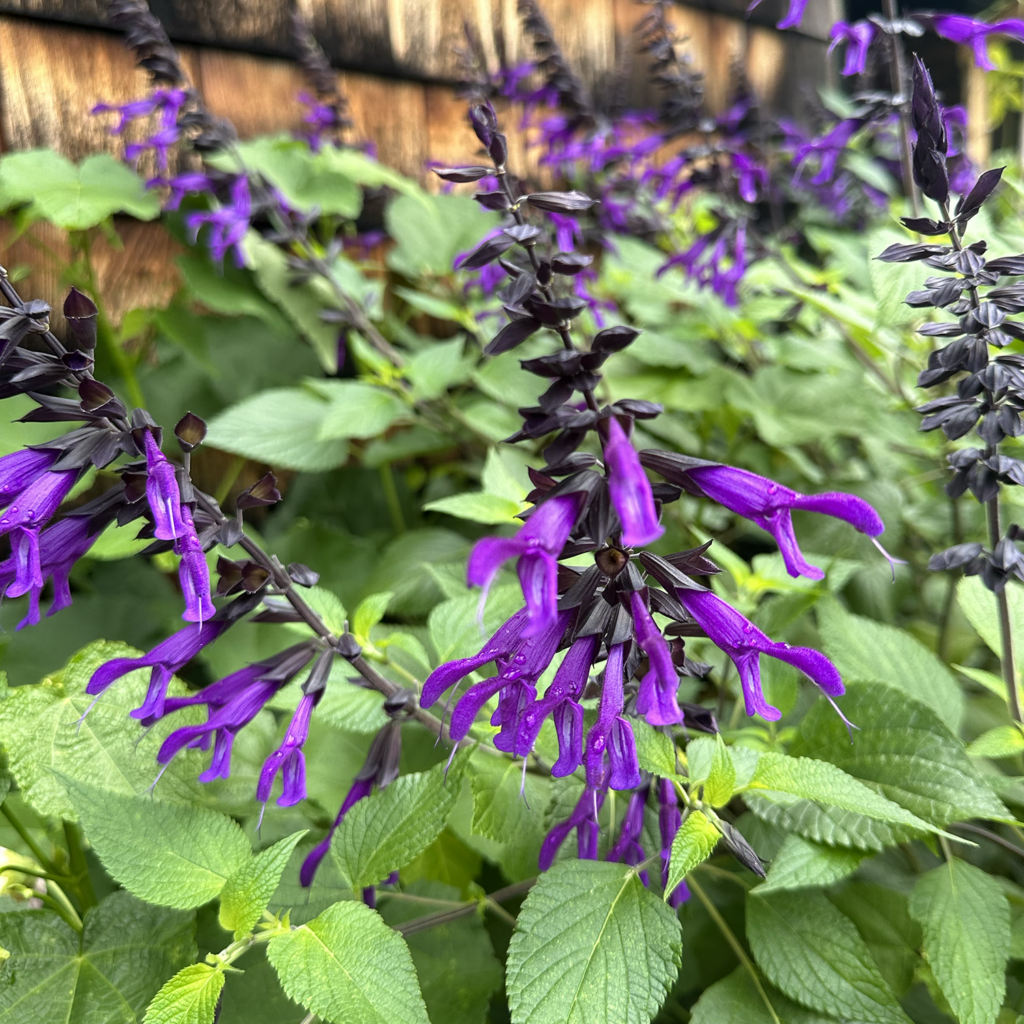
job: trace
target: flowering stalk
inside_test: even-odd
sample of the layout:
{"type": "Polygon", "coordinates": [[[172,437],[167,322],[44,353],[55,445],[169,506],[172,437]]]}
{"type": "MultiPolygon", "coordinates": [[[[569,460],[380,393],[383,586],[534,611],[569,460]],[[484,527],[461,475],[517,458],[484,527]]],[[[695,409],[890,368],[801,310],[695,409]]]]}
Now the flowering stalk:
{"type": "Polygon", "coordinates": [[[886,18],[894,30],[889,35],[892,51],[892,58],[889,66],[892,90],[895,97],[899,98],[897,107],[898,115],[898,135],[904,187],[909,198],[914,218],[920,215],[920,201],[913,173],[913,169],[908,108],[909,104],[909,83],[907,78],[905,56],[901,37],[895,29],[899,21],[898,0],[883,0],[883,6],[886,18]]]}

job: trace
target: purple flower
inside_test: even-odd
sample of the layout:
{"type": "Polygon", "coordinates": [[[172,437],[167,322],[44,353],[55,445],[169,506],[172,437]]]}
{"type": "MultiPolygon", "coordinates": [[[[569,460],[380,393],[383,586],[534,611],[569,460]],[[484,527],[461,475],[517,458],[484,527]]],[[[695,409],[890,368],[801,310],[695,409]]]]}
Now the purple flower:
{"type": "Polygon", "coordinates": [[[300,884],[304,887],[309,887],[312,883],[319,865],[329,850],[335,832],[350,809],[361,800],[370,795],[373,789],[374,780],[357,778],[347,794],[333,823],[324,839],[314,847],[305,859],[300,870],[300,884]]]}
{"type": "Polygon", "coordinates": [[[47,615],[52,615],[71,604],[69,578],[72,567],[90,549],[99,534],[93,530],[87,517],[69,517],[42,532],[38,539],[37,560],[32,558],[31,539],[27,531],[16,531],[12,543],[12,555],[0,565],[0,591],[8,580],[5,593],[9,597],[17,597],[29,593],[29,613],[18,625],[18,630],[40,622],[39,601],[46,579],[53,579],[54,598],[47,615]]]}
{"type": "Polygon", "coordinates": [[[641,681],[636,702],[636,713],[643,714],[651,725],[667,725],[682,722],[683,715],[677,703],[678,677],[668,645],[653,620],[640,593],[633,590],[629,596],[637,643],[648,656],[649,669],[641,681]]]}
{"type": "MultiPolygon", "coordinates": [[[[672,781],[661,777],[656,785],[659,805],[659,818],[661,877],[663,889],[668,883],[668,875],[672,844],[681,823],[681,815],[678,804],[678,799],[672,781]]],[[[690,898],[690,892],[685,881],[679,883],[668,898],[669,905],[675,908],[690,898]]]]}
{"type": "Polygon", "coordinates": [[[188,95],[184,90],[172,89],[161,89],[154,92],[151,96],[122,105],[97,104],[92,110],[92,114],[115,112],[119,114],[119,121],[111,130],[111,134],[120,134],[135,120],[160,113],[160,127],[142,143],[127,145],[125,153],[127,160],[135,160],[148,148],[156,151],[159,164],[163,169],[167,169],[169,151],[180,139],[181,133],[177,125],[178,117],[181,109],[187,101],[188,95]]]}
{"type": "Polygon", "coordinates": [[[542,872],[550,868],[560,847],[573,829],[577,829],[578,851],[579,859],[597,860],[599,833],[598,814],[605,800],[605,792],[592,789],[588,786],[584,790],[573,812],[566,821],[553,827],[544,839],[539,856],[539,867],[542,872]]]}
{"type": "Polygon", "coordinates": [[[644,546],[659,538],[665,532],[658,519],[651,486],[633,446],[615,416],[605,419],[604,458],[608,471],[608,483],[611,501],[622,526],[621,542],[628,547],[644,546]]]}
{"type": "Polygon", "coordinates": [[[55,463],[60,456],[60,452],[55,450],[24,449],[0,458],[0,507],[5,506],[55,463]]]}
{"type": "Polygon", "coordinates": [[[197,536],[191,512],[187,505],[180,505],[180,511],[184,532],[174,543],[174,550],[180,556],[179,579],[186,602],[186,609],[182,616],[183,620],[200,623],[213,617],[217,611],[211,600],[209,569],[203,549],[197,536]]]}
{"type": "Polygon", "coordinates": [[[324,692],[322,689],[302,696],[280,746],[267,758],[260,775],[257,788],[257,799],[265,804],[269,799],[276,776],[280,771],[283,781],[283,791],[277,802],[279,806],[291,806],[302,801],[306,796],[304,752],[302,748],[308,736],[312,712],[324,692]]]}
{"type": "Polygon", "coordinates": [[[187,172],[166,180],[159,178],[154,178],[147,182],[147,187],[161,186],[166,185],[170,191],[169,197],[164,205],[164,209],[170,211],[178,210],[186,195],[203,192],[212,192],[214,186],[211,178],[203,172],[187,172]]]}
{"type": "Polygon", "coordinates": [[[144,451],[147,463],[147,477],[146,490],[147,498],[154,520],[154,535],[161,540],[176,540],[186,535],[186,527],[183,519],[179,488],[174,467],[161,451],[150,431],[144,433],[144,451]]]}
{"type": "Polygon", "coordinates": [[[877,31],[876,26],[869,21],[864,20],[854,23],[838,22],[833,25],[830,34],[831,41],[828,52],[831,53],[841,42],[846,45],[844,66],[841,73],[845,76],[864,74],[866,71],[869,49],[877,31]]]}
{"type": "Polygon", "coordinates": [[[798,147],[794,157],[794,162],[798,167],[813,156],[818,162],[818,170],[810,180],[812,185],[821,185],[829,183],[835,178],[839,160],[848,145],[851,138],[861,126],[861,121],[856,119],[847,119],[837,123],[828,133],[820,138],[814,139],[798,147]]]}
{"type": "Polygon", "coordinates": [[[152,669],[150,685],[143,705],[132,712],[132,717],[143,719],[162,717],[167,687],[173,675],[210,643],[219,637],[230,624],[228,619],[217,621],[208,621],[200,625],[190,625],[177,632],[156,646],[148,654],[138,658],[117,658],[103,664],[94,673],[85,691],[91,695],[98,695],[118,679],[133,671],[148,667],[152,669]]]}
{"type": "Polygon", "coordinates": [[[772,641],[746,618],[711,592],[676,589],[676,596],[711,641],[730,657],[739,672],[747,715],[757,714],[769,721],[777,721],[782,714],[766,701],[761,688],[759,660],[762,653],[795,666],[815,682],[830,698],[843,695],[844,689],[838,670],[827,657],[815,650],[772,641]]]}
{"type": "Polygon", "coordinates": [[[243,241],[249,229],[252,210],[251,196],[247,177],[243,174],[236,177],[230,188],[231,202],[216,209],[189,214],[185,221],[196,239],[203,225],[210,225],[208,244],[214,260],[222,261],[229,250],[234,249],[234,261],[239,268],[246,265],[243,241]]]}
{"type": "MultiPolygon", "coordinates": [[[[640,843],[649,788],[645,786],[632,794],[622,821],[618,839],[607,855],[606,860],[612,862],[623,862],[631,866],[637,866],[646,859],[646,855],[640,843]]],[[[646,870],[640,874],[641,882],[647,887],[649,881],[646,870]]]]}
{"type": "Polygon", "coordinates": [[[513,538],[487,537],[477,542],[472,551],[467,566],[468,584],[482,586],[486,592],[504,562],[518,556],[517,569],[530,619],[523,632],[523,636],[531,636],[550,628],[557,616],[557,560],[578,518],[582,495],[570,494],[549,499],[536,507],[524,525],[513,538]]]}
{"type": "Polygon", "coordinates": [[[875,510],[862,498],[840,492],[830,492],[814,495],[804,495],[751,472],[722,465],[707,465],[688,469],[686,473],[708,497],[771,533],[779,546],[788,572],[793,578],[802,575],[812,579],[823,579],[824,573],[804,559],[796,540],[792,524],[791,513],[793,509],[817,512],[842,519],[869,536],[876,537],[884,531],[884,525],[875,510]]]}
{"type": "Polygon", "coordinates": [[[931,17],[932,25],[937,34],[946,39],[962,45],[972,46],[976,66],[981,69],[991,71],[996,69],[988,55],[987,42],[989,36],[997,34],[1007,35],[1018,41],[1024,42],[1024,21],[1017,19],[1006,19],[989,25],[966,15],[939,15],[931,17]]]}
{"type": "Polygon", "coordinates": [[[632,730],[628,721],[622,714],[624,703],[623,680],[623,644],[614,644],[608,652],[597,721],[587,735],[585,757],[587,785],[592,789],[609,788],[616,790],[633,789],[640,785],[640,772],[632,730]]]}
{"type": "Polygon", "coordinates": [[[739,195],[746,203],[757,203],[759,192],[767,186],[769,178],[767,169],[761,166],[748,156],[738,151],[731,154],[733,166],[736,176],[739,195]]]}
{"type": "MultiPolygon", "coordinates": [[[[801,21],[807,5],[808,0],[790,0],[788,11],[785,17],[777,23],[777,28],[784,29],[796,28],[801,21]]],[[[748,12],[758,6],[761,0],[752,0],[748,7],[748,12]]]]}

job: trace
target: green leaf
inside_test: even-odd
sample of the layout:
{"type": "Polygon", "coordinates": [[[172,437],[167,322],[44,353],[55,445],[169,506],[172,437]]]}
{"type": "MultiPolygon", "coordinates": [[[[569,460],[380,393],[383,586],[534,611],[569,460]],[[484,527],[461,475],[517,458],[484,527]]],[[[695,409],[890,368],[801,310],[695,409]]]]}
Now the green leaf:
{"type": "Polygon", "coordinates": [[[143,1024],[213,1024],[218,999],[224,984],[225,977],[223,971],[203,963],[196,963],[185,968],[164,984],[148,1007],[143,1024]]]}
{"type": "Polygon", "coordinates": [[[768,979],[787,996],[812,1010],[866,1024],[907,1024],[908,1020],[877,968],[869,950],[854,925],[819,892],[785,892],[763,896],[751,892],[747,899],[747,935],[754,957],[768,979]]]}
{"type": "Polygon", "coordinates": [[[0,913],[0,945],[12,954],[0,967],[0,1024],[134,1024],[164,981],[196,956],[194,915],[148,906],[125,892],[115,892],[85,913],[83,932],[79,935],[53,911],[26,910],[0,913]]]}
{"type": "MultiPolygon", "coordinates": [[[[957,586],[957,600],[966,617],[985,643],[997,656],[1001,656],[1002,643],[995,595],[987,589],[979,576],[964,576],[957,586]]],[[[1024,650],[1024,587],[1010,580],[1005,589],[1010,612],[1014,650],[1024,650]]]]}
{"type": "Polygon", "coordinates": [[[631,725],[635,739],[638,759],[641,769],[670,779],[678,774],[675,745],[671,737],[665,733],[648,725],[644,719],[631,720],[631,725]]]}
{"type": "Polygon", "coordinates": [[[130,557],[140,553],[151,541],[147,538],[138,538],[139,527],[136,522],[120,528],[115,522],[111,522],[101,533],[88,552],[89,558],[105,561],[112,561],[130,557]]]}
{"type": "Polygon", "coordinates": [[[490,525],[521,522],[515,517],[526,507],[525,503],[485,492],[475,492],[445,497],[426,503],[423,507],[424,511],[434,511],[475,522],[490,525]]]}
{"type": "Polygon", "coordinates": [[[154,904],[186,909],[200,906],[221,893],[227,879],[251,859],[250,843],[238,825],[228,817],[200,807],[158,803],[146,797],[127,797],[65,778],[65,784],[73,804],[78,811],[87,837],[108,872],[130,892],[154,904]]]}
{"type": "Polygon", "coordinates": [[[846,681],[880,682],[904,692],[933,708],[955,733],[959,729],[963,712],[963,701],[960,688],[949,669],[929,650],[909,633],[878,622],[848,613],[833,599],[818,604],[818,621],[826,654],[833,660],[846,681]]]}
{"type": "Polygon", "coordinates": [[[401,194],[416,198],[421,203],[425,203],[428,198],[416,181],[379,162],[375,158],[361,150],[349,147],[340,147],[328,146],[321,150],[320,158],[325,166],[341,174],[358,184],[375,188],[386,186],[401,194]]]}
{"type": "MultiPolygon", "coordinates": [[[[140,656],[141,652],[124,644],[96,641],[75,654],[64,668],[35,685],[12,687],[0,704],[0,737],[12,772],[26,800],[40,813],[77,821],[77,813],[53,771],[122,795],[143,794],[151,788],[158,771],[154,755],[171,730],[200,719],[190,709],[156,723],[148,732],[133,726],[128,711],[141,705],[149,684],[149,669],[136,671],[119,680],[96,699],[84,691],[95,669],[112,658],[140,656]]],[[[184,752],[169,765],[154,792],[156,799],[170,801],[194,800],[201,789],[194,779],[198,772],[196,752],[184,752]]],[[[175,678],[167,690],[170,696],[183,696],[188,690],[175,678]]]]}
{"type": "Polygon", "coordinates": [[[817,844],[798,835],[788,835],[771,864],[766,881],[755,888],[758,894],[779,890],[826,887],[853,873],[865,857],[867,852],[817,844]]]}
{"type": "MultiPolygon", "coordinates": [[[[333,666],[324,695],[315,712],[316,718],[344,732],[368,734],[375,733],[390,720],[383,710],[384,698],[380,692],[354,684],[347,677],[352,674],[351,665],[338,658],[333,666]]],[[[271,707],[289,711],[294,711],[302,694],[299,687],[285,687],[270,703],[271,707]]]]}
{"type": "Polygon", "coordinates": [[[31,203],[30,213],[66,230],[83,230],[100,224],[115,213],[125,212],[141,220],[152,220],[160,214],[160,202],[157,193],[146,190],[143,180],[128,167],[106,154],[95,154],[86,158],[79,167],[52,150],[32,150],[8,154],[0,160],[0,187],[10,201],[31,203]]]}
{"type": "Polygon", "coordinates": [[[431,844],[443,828],[458,796],[461,769],[457,760],[446,774],[446,765],[437,765],[429,771],[402,776],[385,789],[356,804],[347,814],[332,843],[332,853],[339,868],[354,890],[377,884],[391,873],[407,864],[431,844]]]}
{"type": "Polygon", "coordinates": [[[333,905],[309,923],[269,940],[267,954],[287,995],[325,1020],[343,1024],[430,1024],[419,988],[411,955],[401,935],[386,926],[380,916],[359,901],[344,901],[333,905]]]}
{"type": "MultiPolygon", "coordinates": [[[[881,326],[905,326],[921,319],[921,312],[906,305],[904,301],[909,291],[922,286],[925,274],[922,268],[914,264],[890,264],[871,259],[868,265],[872,285],[877,303],[877,324],[881,326]]],[[[907,233],[887,227],[874,230],[868,236],[869,251],[874,254],[880,253],[892,243],[908,243],[910,237],[907,233]]]]}
{"type": "MultiPolygon", "coordinates": [[[[481,918],[474,915],[411,934],[406,939],[417,973],[426,1008],[431,1020],[448,1024],[485,1024],[492,993],[501,986],[503,974],[501,965],[494,955],[490,938],[481,918]]],[[[392,926],[432,912],[431,906],[412,899],[384,899],[381,913],[386,923],[392,926]]],[[[457,900],[460,894],[455,888],[435,882],[427,882],[403,887],[403,895],[438,899],[457,900]]]]}
{"type": "Polygon", "coordinates": [[[471,763],[471,785],[473,800],[472,832],[503,843],[514,842],[531,833],[543,837],[542,812],[547,804],[551,788],[548,780],[528,772],[524,774],[522,763],[492,756],[480,755],[471,763]]]}
{"type": "Polygon", "coordinates": [[[327,400],[329,404],[322,417],[316,439],[322,441],[352,438],[371,438],[383,433],[399,419],[407,414],[407,406],[394,392],[361,381],[347,380],[310,381],[310,387],[327,400]]]}
{"type": "Polygon", "coordinates": [[[585,861],[563,861],[542,875],[522,906],[508,952],[506,985],[512,1024],[647,1024],[659,1009],[675,979],[681,962],[681,931],[675,912],[643,886],[636,872],[617,864],[585,861]]]}
{"type": "MultiPolygon", "coordinates": [[[[691,1011],[690,1024],[776,1024],[747,970],[740,966],[731,974],[707,988],[691,1011]]],[[[770,988],[767,994],[773,1008],[783,1024],[835,1024],[834,1019],[800,1007],[775,990],[770,988]]]]}
{"type": "Polygon", "coordinates": [[[829,762],[881,791],[886,797],[932,824],[941,826],[953,821],[976,817],[1013,820],[971,759],[960,740],[930,707],[882,684],[853,683],[842,701],[843,713],[860,728],[851,739],[844,724],[825,701],[818,702],[801,724],[798,739],[791,752],[829,762]]]}
{"type": "Polygon", "coordinates": [[[909,914],[907,896],[877,884],[862,882],[849,882],[839,890],[828,895],[829,900],[852,921],[871,952],[881,973],[894,993],[901,998],[910,990],[919,960],[918,951],[921,941],[921,929],[909,914]]]}
{"type": "Polygon", "coordinates": [[[276,467],[310,471],[322,471],[335,468],[348,460],[348,443],[342,439],[321,440],[320,430],[329,406],[328,402],[309,389],[293,387],[271,389],[254,395],[220,413],[210,421],[206,442],[209,446],[269,464],[276,467]]]}
{"type": "Polygon", "coordinates": [[[454,260],[459,253],[469,251],[496,224],[496,217],[482,210],[469,196],[447,195],[431,195],[422,197],[402,196],[391,203],[385,211],[385,222],[389,236],[398,243],[388,256],[388,265],[412,280],[428,275],[443,276],[452,274],[454,260]]]}
{"type": "Polygon", "coordinates": [[[1010,948],[1010,915],[1008,902],[997,881],[973,865],[955,857],[918,879],[910,899],[910,914],[923,926],[923,950],[939,987],[961,1024],[993,1024],[1001,1006],[1005,989],[1005,970],[1010,948]]]}
{"type": "MultiPolygon", "coordinates": [[[[967,753],[975,757],[983,757],[997,759],[1015,756],[1024,751],[1024,732],[1016,725],[1006,725],[992,728],[976,738],[967,748],[967,753]]],[[[987,816],[980,813],[974,813],[978,817],[987,816]]]]}
{"type": "Polygon", "coordinates": [[[736,768],[731,755],[720,734],[714,736],[714,751],[709,773],[704,784],[704,799],[713,807],[720,807],[728,803],[732,796],[736,785],[736,768]]]}
{"type": "Polygon", "coordinates": [[[219,922],[224,929],[235,934],[236,939],[241,938],[252,930],[263,914],[281,879],[292,852],[299,841],[306,835],[308,830],[301,830],[280,841],[243,863],[227,880],[220,894],[219,922]]]}
{"type": "Polygon", "coordinates": [[[421,880],[437,881],[452,887],[464,896],[481,869],[482,861],[480,854],[465,843],[449,828],[445,828],[432,843],[414,860],[402,870],[402,882],[408,884],[421,880]]]}
{"type": "MultiPolygon", "coordinates": [[[[411,357],[404,366],[404,373],[413,386],[413,397],[418,400],[430,400],[438,398],[455,385],[465,382],[472,368],[472,362],[463,357],[464,339],[459,338],[446,342],[436,342],[411,357]]],[[[414,294],[402,289],[396,289],[407,298],[414,294]]]]}
{"type": "Polygon", "coordinates": [[[709,819],[700,811],[693,811],[682,824],[673,840],[670,857],[668,879],[664,893],[666,900],[690,872],[710,856],[721,837],[721,833],[709,819]]]}
{"type": "Polygon", "coordinates": [[[354,614],[352,630],[356,637],[363,643],[368,640],[372,629],[381,621],[394,595],[392,591],[387,591],[369,595],[360,602],[354,614]]]}
{"type": "Polygon", "coordinates": [[[941,831],[870,788],[830,763],[805,757],[794,758],[781,754],[766,752],[760,756],[750,784],[751,792],[765,790],[776,793],[784,793],[816,804],[859,815],[904,829],[935,833],[941,831]]]}

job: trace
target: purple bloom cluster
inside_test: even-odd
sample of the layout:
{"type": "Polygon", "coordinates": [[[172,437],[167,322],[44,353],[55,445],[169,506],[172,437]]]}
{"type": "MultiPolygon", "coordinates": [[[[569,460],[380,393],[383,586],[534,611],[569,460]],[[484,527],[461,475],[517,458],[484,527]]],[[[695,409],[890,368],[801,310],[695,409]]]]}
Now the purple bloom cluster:
{"type": "Polygon", "coordinates": [[[104,113],[118,113],[119,121],[111,130],[111,134],[122,134],[128,126],[137,120],[159,114],[158,126],[143,142],[130,144],[124,149],[127,160],[135,161],[148,150],[155,151],[160,169],[166,171],[168,167],[169,152],[181,139],[181,130],[178,123],[181,112],[190,97],[183,89],[157,89],[150,96],[121,105],[98,104],[91,110],[94,115],[104,113]]]}

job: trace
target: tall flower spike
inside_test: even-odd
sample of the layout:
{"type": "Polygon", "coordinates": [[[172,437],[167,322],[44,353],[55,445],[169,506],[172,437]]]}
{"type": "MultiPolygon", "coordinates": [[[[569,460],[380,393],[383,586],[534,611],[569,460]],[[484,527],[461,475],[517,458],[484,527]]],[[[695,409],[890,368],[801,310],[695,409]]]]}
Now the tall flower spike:
{"type": "Polygon", "coordinates": [[[630,593],[630,605],[637,642],[648,658],[650,668],[641,681],[636,702],[636,713],[643,714],[651,725],[669,725],[683,721],[683,715],[677,703],[677,695],[679,680],[668,645],[647,609],[640,592],[634,591],[630,593]]]}
{"type": "Polygon", "coordinates": [[[179,579],[186,602],[186,609],[182,616],[185,621],[202,623],[217,614],[210,595],[210,577],[205,555],[196,533],[191,511],[187,505],[181,505],[180,510],[184,532],[174,543],[174,551],[180,555],[179,579]]]}
{"type": "Polygon", "coordinates": [[[839,492],[805,495],[748,471],[664,452],[648,451],[641,456],[645,464],[675,483],[684,486],[689,482],[695,483],[706,496],[771,533],[779,547],[789,574],[794,577],[802,575],[812,579],[822,579],[825,573],[805,560],[795,537],[791,515],[793,510],[818,512],[843,520],[870,537],[876,537],[884,531],[884,525],[872,506],[857,496],[839,492]]]}
{"type": "Polygon", "coordinates": [[[616,418],[612,416],[605,421],[604,457],[608,471],[608,485],[612,503],[622,525],[622,544],[631,547],[638,547],[651,543],[663,534],[664,530],[659,523],[651,486],[632,444],[616,418]]]}
{"type": "Polygon", "coordinates": [[[747,715],[757,714],[769,721],[777,721],[781,716],[779,710],[766,702],[761,686],[759,659],[762,653],[795,666],[817,684],[830,699],[842,695],[844,688],[838,671],[831,661],[818,651],[773,641],[742,615],[711,592],[676,589],[676,596],[711,641],[730,657],[736,666],[740,677],[747,715]]]}
{"type": "Polygon", "coordinates": [[[585,758],[587,783],[590,788],[610,788],[614,790],[627,790],[639,787],[641,779],[634,738],[630,724],[622,715],[624,704],[623,669],[624,644],[615,644],[609,650],[605,668],[597,722],[587,734],[585,758]],[[605,765],[607,755],[607,771],[605,765]]]}
{"type": "Polygon", "coordinates": [[[180,493],[174,468],[161,451],[152,433],[147,430],[144,434],[144,451],[147,463],[147,478],[146,489],[147,499],[153,516],[156,538],[167,541],[176,540],[186,534],[186,528],[182,515],[180,493]]]}
{"type": "Polygon", "coordinates": [[[581,494],[569,494],[548,499],[538,506],[514,538],[486,537],[477,542],[471,553],[467,568],[468,583],[484,587],[484,598],[494,578],[505,561],[518,556],[517,569],[529,614],[529,622],[523,630],[523,636],[535,635],[549,628],[556,619],[558,599],[557,584],[557,560],[577,520],[582,499],[581,494]]]}

